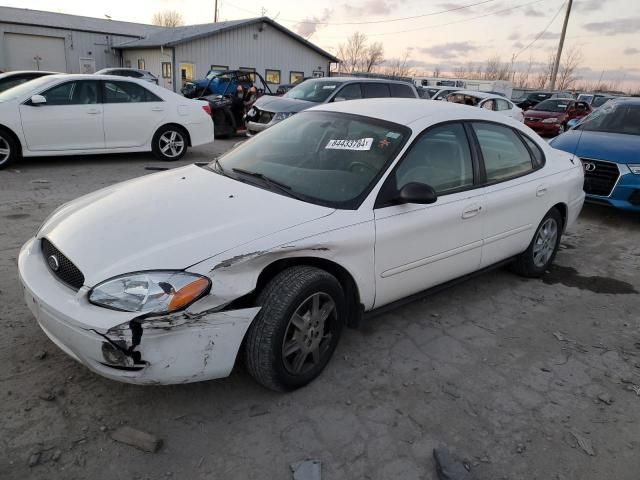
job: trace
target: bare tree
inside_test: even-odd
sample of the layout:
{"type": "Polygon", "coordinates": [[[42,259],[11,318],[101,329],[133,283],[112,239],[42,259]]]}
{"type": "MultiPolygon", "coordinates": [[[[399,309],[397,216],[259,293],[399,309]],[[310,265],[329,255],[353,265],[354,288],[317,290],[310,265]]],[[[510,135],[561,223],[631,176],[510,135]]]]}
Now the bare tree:
{"type": "Polygon", "coordinates": [[[514,69],[513,74],[513,82],[514,86],[519,87],[528,87],[530,84],[530,80],[529,78],[532,72],[533,66],[533,59],[531,55],[526,66],[523,70],[516,72],[514,69]]]}
{"type": "Polygon", "coordinates": [[[561,62],[556,83],[558,90],[563,90],[571,88],[575,84],[578,79],[576,72],[582,60],[582,51],[577,47],[572,47],[566,54],[561,62]]]}
{"type": "Polygon", "coordinates": [[[369,46],[366,50],[366,54],[362,65],[361,70],[368,73],[373,71],[377,67],[383,63],[384,59],[384,50],[383,46],[381,42],[375,42],[369,46]]]}
{"type": "Polygon", "coordinates": [[[433,71],[432,76],[436,78],[440,77],[441,73],[441,71],[440,66],[436,66],[433,71]]]}
{"type": "Polygon", "coordinates": [[[155,25],[169,27],[176,27],[184,25],[184,20],[182,15],[180,12],[173,10],[167,10],[163,11],[157,12],[152,16],[152,24],[155,25]]]}
{"type": "Polygon", "coordinates": [[[384,70],[385,74],[398,77],[407,77],[412,75],[412,69],[409,65],[410,59],[410,50],[406,49],[402,57],[394,59],[384,70]]]}
{"type": "Polygon", "coordinates": [[[548,58],[546,63],[539,69],[532,81],[533,88],[544,89],[547,84],[550,80],[555,60],[555,56],[552,52],[548,58]]]}
{"type": "Polygon", "coordinates": [[[486,62],[483,73],[483,78],[487,80],[508,80],[510,77],[510,64],[502,62],[499,56],[490,57],[486,62]]]}
{"type": "Polygon", "coordinates": [[[368,50],[367,43],[367,38],[365,34],[358,32],[354,32],[346,41],[338,46],[337,55],[341,62],[338,67],[338,71],[351,73],[355,71],[363,64],[363,60],[367,55],[368,50]]]}

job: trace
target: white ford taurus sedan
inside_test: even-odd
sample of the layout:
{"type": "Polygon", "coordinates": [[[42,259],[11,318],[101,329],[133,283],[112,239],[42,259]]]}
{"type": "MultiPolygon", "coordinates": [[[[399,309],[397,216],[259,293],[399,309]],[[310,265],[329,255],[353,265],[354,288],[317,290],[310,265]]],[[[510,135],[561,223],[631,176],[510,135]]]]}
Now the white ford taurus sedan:
{"type": "Polygon", "coordinates": [[[249,371],[262,384],[277,391],[299,388],[318,376],[332,356],[344,325],[356,325],[364,314],[489,267],[509,262],[517,273],[530,277],[540,276],[554,259],[563,231],[575,221],[584,202],[582,163],[571,155],[551,148],[522,123],[473,107],[405,99],[376,99],[322,105],[298,114],[237,147],[205,167],[193,165],[149,175],[99,190],[56,209],[19,253],[19,268],[27,303],[47,335],[68,354],[97,373],[116,380],[140,384],[193,382],[228,376],[240,351],[249,371]]]}
{"type": "Polygon", "coordinates": [[[152,151],[161,160],[179,160],[189,147],[212,142],[214,138],[210,107],[207,102],[187,99],[168,90],[141,80],[117,76],[73,75],[58,74],[40,77],[0,93],[0,169],[20,157],[152,151]]]}

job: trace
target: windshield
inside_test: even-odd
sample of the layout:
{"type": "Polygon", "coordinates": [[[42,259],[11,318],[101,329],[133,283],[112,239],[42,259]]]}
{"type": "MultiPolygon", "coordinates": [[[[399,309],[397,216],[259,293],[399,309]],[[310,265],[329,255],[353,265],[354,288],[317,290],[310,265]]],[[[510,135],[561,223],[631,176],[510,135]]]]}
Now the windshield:
{"type": "Polygon", "coordinates": [[[565,99],[560,100],[558,99],[553,100],[546,100],[541,102],[534,107],[533,106],[533,110],[541,111],[556,112],[565,112],[569,105],[569,101],[565,99]]]}
{"type": "MultiPolygon", "coordinates": [[[[290,191],[291,195],[310,202],[336,208],[355,209],[402,147],[411,132],[406,127],[369,118],[336,112],[302,112],[262,132],[257,136],[219,158],[209,166],[214,171],[222,167],[225,175],[268,189],[270,183],[277,183],[290,191]],[[259,176],[266,177],[273,182],[263,181],[259,176]]],[[[282,188],[273,190],[282,193],[282,188]]]]}
{"type": "Polygon", "coordinates": [[[596,108],[601,106],[614,97],[596,97],[593,101],[591,105],[591,106],[596,108]]]}
{"type": "Polygon", "coordinates": [[[4,102],[28,95],[32,91],[36,90],[40,87],[47,84],[51,81],[51,77],[47,76],[43,76],[23,83],[8,89],[0,93],[0,102],[4,102]]]}
{"type": "Polygon", "coordinates": [[[343,82],[328,80],[307,80],[288,91],[283,97],[319,103],[326,101],[327,99],[336,89],[343,82]]]}
{"type": "Polygon", "coordinates": [[[640,135],[640,104],[636,103],[632,104],[626,103],[609,102],[591,114],[580,124],[575,128],[586,131],[596,131],[601,132],[640,135]]]}

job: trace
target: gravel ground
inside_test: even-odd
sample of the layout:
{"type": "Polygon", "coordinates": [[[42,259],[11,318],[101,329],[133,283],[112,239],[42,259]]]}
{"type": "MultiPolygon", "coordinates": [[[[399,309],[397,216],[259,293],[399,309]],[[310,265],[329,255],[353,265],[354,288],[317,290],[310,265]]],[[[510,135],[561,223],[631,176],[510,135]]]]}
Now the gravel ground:
{"type": "MultiPolygon", "coordinates": [[[[467,462],[477,479],[596,479],[637,480],[640,475],[640,218],[598,207],[586,206],[575,229],[565,236],[554,268],[541,280],[524,280],[501,268],[371,320],[358,330],[347,330],[326,372],[310,386],[291,394],[277,394],[259,387],[239,365],[229,379],[177,386],[136,386],[117,383],[94,375],[61,352],[42,333],[24,304],[15,265],[19,248],[56,206],[80,195],[123,180],[150,173],[143,166],[158,163],[147,155],[54,158],[26,160],[0,173],[0,413],[0,479],[90,478],[289,479],[289,464],[309,457],[322,461],[323,479],[436,479],[431,450],[445,446],[467,462]],[[146,453],[110,439],[112,431],[126,424],[158,436],[165,443],[157,453],[146,453]]],[[[206,160],[229,147],[233,141],[221,141],[212,146],[193,149],[181,164],[206,160]]]]}

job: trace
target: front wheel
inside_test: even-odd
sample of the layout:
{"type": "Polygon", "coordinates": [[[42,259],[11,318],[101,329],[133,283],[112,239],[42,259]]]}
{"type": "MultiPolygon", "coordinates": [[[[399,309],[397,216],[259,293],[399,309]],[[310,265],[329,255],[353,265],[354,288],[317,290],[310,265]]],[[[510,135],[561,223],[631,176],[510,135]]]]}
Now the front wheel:
{"type": "Polygon", "coordinates": [[[340,284],[334,276],[323,270],[309,266],[297,266],[286,269],[274,277],[258,296],[257,305],[262,307],[249,329],[244,346],[248,372],[261,384],[276,391],[290,391],[306,385],[318,376],[328,363],[337,345],[343,326],[346,307],[344,293],[340,284]]]}
{"type": "Polygon", "coordinates": [[[559,247],[563,225],[561,214],[556,208],[552,208],[541,221],[527,250],[518,256],[513,262],[512,267],[515,272],[526,277],[534,278],[542,276],[554,260],[556,254],[559,247]]]}
{"type": "Polygon", "coordinates": [[[159,128],[152,140],[152,151],[157,158],[164,161],[175,161],[181,159],[186,153],[188,144],[186,131],[181,127],[170,125],[159,128]]]}
{"type": "Polygon", "coordinates": [[[16,144],[12,136],[5,131],[0,128],[0,169],[4,168],[16,159],[18,155],[18,149],[16,144]]]}

